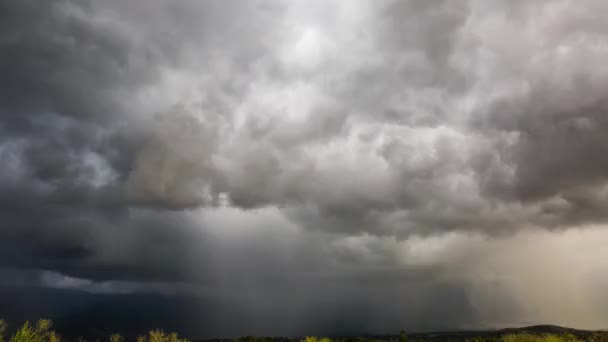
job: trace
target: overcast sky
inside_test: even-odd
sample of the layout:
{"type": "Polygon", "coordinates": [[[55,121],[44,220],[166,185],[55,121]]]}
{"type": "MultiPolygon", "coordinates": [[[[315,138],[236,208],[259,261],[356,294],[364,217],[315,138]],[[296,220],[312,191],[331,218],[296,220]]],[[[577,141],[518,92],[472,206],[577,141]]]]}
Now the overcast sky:
{"type": "Polygon", "coordinates": [[[173,325],[194,337],[247,335],[298,335],[476,328],[548,323],[584,328],[608,328],[608,229],[608,30],[606,1],[453,1],[107,0],[0,0],[0,289],[0,311],[19,318],[49,315],[67,322],[85,312],[110,328],[121,327],[113,318],[95,316],[96,312],[121,312],[134,303],[146,308],[121,318],[120,323],[173,325]],[[35,292],[43,303],[31,301],[21,309],[15,298],[26,298],[35,292]],[[58,290],[66,299],[45,302],[58,290]]]}

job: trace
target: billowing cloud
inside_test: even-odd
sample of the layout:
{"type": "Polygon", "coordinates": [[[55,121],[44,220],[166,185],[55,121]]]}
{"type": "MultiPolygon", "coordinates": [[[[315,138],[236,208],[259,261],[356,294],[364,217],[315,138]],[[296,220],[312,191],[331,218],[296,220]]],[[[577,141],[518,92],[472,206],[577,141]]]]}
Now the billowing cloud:
{"type": "MultiPolygon", "coordinates": [[[[376,331],[408,327],[426,329],[546,321],[594,327],[607,314],[593,303],[606,303],[594,284],[604,284],[602,256],[592,241],[606,239],[602,227],[608,218],[607,105],[607,27],[602,17],[607,7],[601,0],[577,4],[567,1],[377,1],[373,2],[267,1],[52,1],[8,0],[0,3],[0,214],[0,266],[17,279],[4,285],[58,288],[107,296],[145,292],[225,299],[245,312],[267,312],[259,327],[288,305],[299,309],[286,333],[331,332],[331,326],[376,331]],[[560,284],[553,292],[540,293],[534,269],[548,269],[547,277],[560,284]],[[563,295],[584,292],[593,296],[571,295],[573,312],[548,304],[563,295]],[[576,273],[582,284],[571,284],[559,262],[579,271],[594,268],[594,275],[576,273]],[[370,315],[354,316],[334,307],[352,304],[370,315]],[[444,314],[443,302],[454,303],[452,313],[444,314]],[[588,258],[576,254],[578,248],[591,251],[588,258]],[[323,311],[325,321],[311,317],[323,311]]],[[[242,332],[252,331],[243,318],[242,332]]]]}

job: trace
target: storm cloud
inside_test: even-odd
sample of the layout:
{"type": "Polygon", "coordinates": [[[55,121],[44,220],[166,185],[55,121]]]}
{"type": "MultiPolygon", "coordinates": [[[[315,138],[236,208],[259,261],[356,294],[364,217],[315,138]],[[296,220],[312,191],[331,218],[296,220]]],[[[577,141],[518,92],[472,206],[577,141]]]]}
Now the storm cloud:
{"type": "MultiPolygon", "coordinates": [[[[167,298],[197,297],[197,307],[208,307],[200,320],[177,327],[195,335],[354,333],[495,326],[546,322],[597,328],[608,315],[600,289],[608,280],[606,258],[597,242],[608,239],[604,227],[608,218],[608,65],[608,28],[603,17],[608,5],[600,0],[577,3],[569,1],[174,1],[0,0],[0,264],[5,291],[72,291],[111,301],[145,293],[167,298]],[[218,323],[210,308],[232,324],[218,323]],[[566,296],[568,305],[553,304],[566,296]],[[545,280],[552,288],[539,290],[545,280]]],[[[32,316],[42,312],[32,305],[32,316]]]]}

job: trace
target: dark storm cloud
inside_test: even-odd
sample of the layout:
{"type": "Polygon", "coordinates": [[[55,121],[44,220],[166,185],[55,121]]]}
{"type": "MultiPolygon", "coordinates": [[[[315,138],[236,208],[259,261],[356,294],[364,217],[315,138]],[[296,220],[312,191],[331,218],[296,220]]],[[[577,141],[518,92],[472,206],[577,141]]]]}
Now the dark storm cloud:
{"type": "MultiPolygon", "coordinates": [[[[146,265],[151,259],[170,260],[170,256],[130,256],[125,249],[122,256],[136,261],[119,260],[108,263],[97,260],[99,251],[135,235],[139,228],[145,228],[148,239],[143,244],[156,241],[154,231],[171,233],[162,241],[166,250],[184,251],[180,244],[174,245],[170,241],[183,241],[178,229],[183,222],[172,214],[162,218],[141,216],[129,208],[130,204],[168,209],[201,204],[188,198],[181,202],[178,195],[171,201],[165,193],[159,200],[151,190],[140,195],[129,185],[138,174],[137,161],[153,145],[167,152],[161,159],[174,153],[156,140],[167,137],[163,129],[178,137],[182,125],[170,130],[156,112],[168,110],[161,105],[149,112],[138,102],[151,102],[145,93],[147,85],[159,82],[163,70],[188,59],[188,48],[214,44],[203,53],[192,56],[194,64],[223,62],[232,65],[249,54],[258,54],[248,42],[236,43],[230,37],[260,34],[250,25],[245,30],[236,24],[226,25],[220,34],[213,27],[225,22],[221,18],[238,14],[235,5],[201,4],[190,2],[149,8],[136,4],[59,1],[40,3],[33,1],[4,1],[2,5],[1,71],[3,75],[0,105],[2,133],[0,155],[3,167],[0,196],[5,264],[56,269],[93,278],[134,277],[161,277],[179,278],[175,265],[146,265]],[[230,48],[237,43],[243,56],[235,55],[233,60],[212,56],[230,48]]],[[[196,173],[185,171],[184,177],[196,180],[196,173]]],[[[153,250],[129,245],[136,250],[153,250]]],[[[221,105],[221,100],[211,99],[216,104],[221,105]]]]}
{"type": "MultiPolygon", "coordinates": [[[[328,331],[330,326],[392,329],[403,324],[380,309],[406,300],[412,308],[411,327],[426,328],[429,320],[445,318],[448,326],[478,325],[487,307],[467,307],[478,298],[501,303],[502,312],[490,312],[489,319],[508,320],[522,307],[509,302],[513,282],[502,292],[484,297],[493,282],[466,267],[492,269],[481,261],[494,252],[479,246],[494,243],[518,250],[507,236],[529,228],[551,229],[604,223],[608,216],[606,114],[606,27],[601,16],[607,6],[597,0],[580,5],[558,1],[424,1],[333,2],[227,1],[146,1],[8,1],[0,1],[0,266],[20,272],[55,275],[42,281],[28,278],[23,282],[80,291],[151,292],[182,291],[237,300],[243,312],[265,312],[261,326],[274,319],[279,306],[265,306],[264,302],[289,302],[287,288],[299,293],[293,305],[304,312],[292,321],[307,321],[311,330],[328,331]],[[460,307],[449,318],[430,292],[460,307]],[[349,303],[373,314],[349,314],[339,307],[349,303]],[[307,307],[305,297],[319,303],[307,307]],[[494,236],[487,242],[478,233],[494,236]],[[319,310],[328,314],[312,318],[319,310]]],[[[556,236],[538,238],[550,245],[556,236]]]]}
{"type": "Polygon", "coordinates": [[[58,1],[41,3],[34,1],[3,1],[2,6],[2,55],[0,64],[3,77],[2,87],[3,101],[3,124],[8,124],[10,119],[26,125],[40,113],[57,113],[73,117],[97,120],[112,119],[119,115],[118,100],[113,95],[121,93],[130,86],[150,79],[149,73],[154,72],[154,54],[119,27],[120,23],[109,22],[93,12],[88,2],[58,1]]]}

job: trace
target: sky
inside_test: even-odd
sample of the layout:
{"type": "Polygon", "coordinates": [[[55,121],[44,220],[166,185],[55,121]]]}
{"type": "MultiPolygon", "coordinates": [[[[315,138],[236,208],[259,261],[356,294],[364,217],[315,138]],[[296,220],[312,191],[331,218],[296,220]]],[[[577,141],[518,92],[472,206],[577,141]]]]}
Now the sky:
{"type": "Polygon", "coordinates": [[[253,335],[322,335],[503,327],[547,323],[583,328],[608,328],[608,229],[608,45],[607,2],[495,0],[366,1],[308,0],[127,0],[0,0],[0,313],[11,321],[49,316],[66,329],[82,329],[83,334],[153,327],[174,329],[195,338],[253,335]]]}

